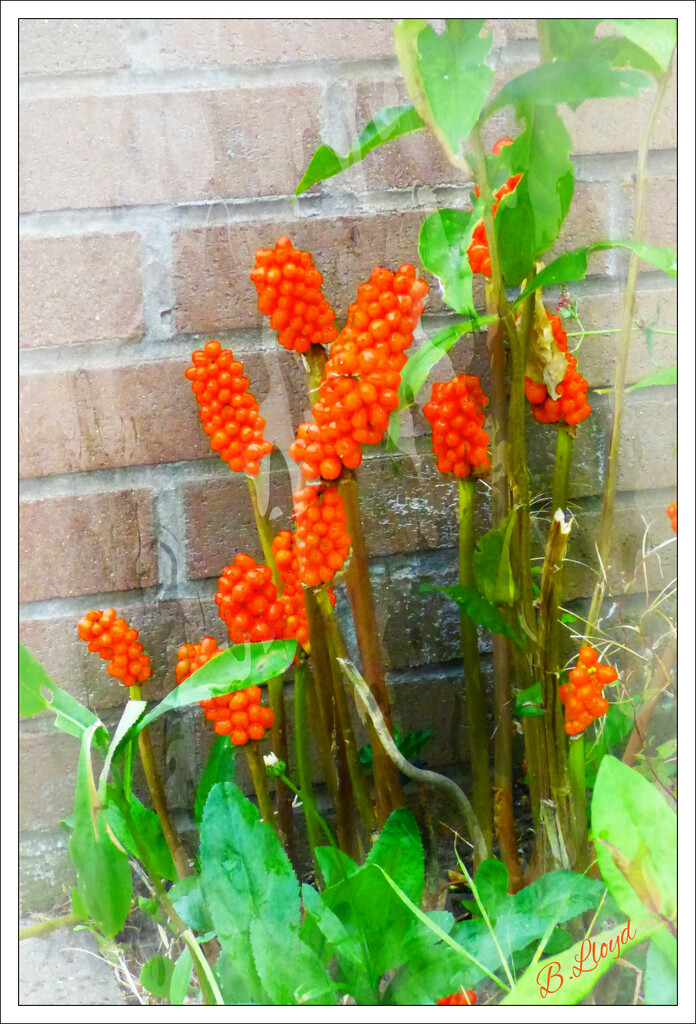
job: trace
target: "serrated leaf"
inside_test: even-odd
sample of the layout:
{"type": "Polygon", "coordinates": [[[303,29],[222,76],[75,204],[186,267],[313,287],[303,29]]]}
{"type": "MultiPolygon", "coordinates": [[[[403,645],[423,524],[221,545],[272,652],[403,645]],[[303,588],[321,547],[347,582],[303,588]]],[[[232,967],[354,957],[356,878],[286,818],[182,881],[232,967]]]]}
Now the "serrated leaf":
{"type": "Polygon", "coordinates": [[[514,628],[502,615],[498,608],[483,597],[474,589],[460,586],[446,587],[439,587],[426,583],[422,583],[419,592],[439,591],[456,602],[459,608],[464,612],[476,623],[496,633],[506,636],[520,648],[524,650],[526,643],[523,634],[514,628]]]}
{"type": "Polygon", "coordinates": [[[20,642],[19,647],[19,710],[22,717],[30,717],[48,708],[56,714],[55,727],[79,739],[83,737],[86,730],[96,726],[95,739],[100,746],[108,743],[108,733],[98,718],[68,693],[52,681],[39,661],[20,642]],[[48,696],[44,695],[43,690],[48,691],[48,696]]]}
{"type": "Polygon", "coordinates": [[[384,108],[378,112],[363,130],[354,144],[345,156],[340,156],[328,145],[321,145],[313,155],[296,189],[297,196],[304,192],[319,181],[327,179],[340,173],[363,159],[376,148],[401,136],[425,127],[421,118],[411,104],[384,108]]]}
{"type": "Polygon", "coordinates": [[[522,717],[534,717],[543,716],[544,712],[542,705],[542,692],[541,683],[537,682],[528,688],[516,691],[516,701],[515,714],[522,717]]]}
{"type": "Polygon", "coordinates": [[[664,367],[647,377],[633,385],[626,388],[625,391],[628,392],[647,387],[658,386],[676,386],[677,382],[677,366],[664,367]]]}
{"type": "Polygon", "coordinates": [[[492,922],[494,922],[499,912],[508,901],[508,886],[509,882],[507,869],[503,863],[493,858],[488,858],[480,864],[475,874],[474,882],[478,896],[492,922]]]}
{"type": "Polygon", "coordinates": [[[275,929],[267,920],[255,918],[251,922],[250,931],[253,954],[259,976],[274,1005],[335,1005],[337,1001],[337,988],[318,957],[299,937],[296,931],[275,929]]]}
{"type": "Polygon", "coordinates": [[[677,23],[675,19],[611,19],[613,23],[625,36],[644,50],[655,60],[663,71],[668,69],[677,39],[677,23]]]}
{"type": "Polygon", "coordinates": [[[645,916],[645,900],[651,903],[659,896],[660,913],[670,920],[676,912],[676,815],[659,791],[636,771],[608,754],[603,759],[598,771],[591,808],[592,836],[601,873],[616,903],[627,916],[637,920],[645,916]]]}
{"type": "Polygon", "coordinates": [[[560,923],[572,920],[579,915],[599,906],[605,888],[601,881],[576,872],[566,871],[552,871],[533,882],[514,896],[513,903],[515,912],[521,915],[532,914],[548,924],[553,922],[560,923]]]}
{"type": "Polygon", "coordinates": [[[510,549],[515,520],[514,514],[510,513],[503,521],[500,527],[489,530],[477,542],[473,557],[474,579],[479,592],[489,603],[514,605],[519,599],[519,589],[513,575],[510,558],[510,549]]]}
{"type": "Polygon", "coordinates": [[[316,849],[315,853],[321,874],[324,879],[327,888],[333,885],[338,884],[353,875],[359,870],[359,866],[346,854],[334,847],[323,846],[316,849]]]}
{"type": "Polygon", "coordinates": [[[185,947],[175,963],[170,981],[170,1001],[171,1005],[183,1005],[185,999],[188,993],[191,981],[193,970],[193,959],[189,948],[185,947]]]}
{"type": "Polygon", "coordinates": [[[231,745],[228,736],[218,736],[210,752],[197,789],[194,805],[194,813],[196,821],[200,823],[207,798],[213,786],[218,782],[234,782],[236,762],[235,753],[236,749],[231,745]]]}
{"type": "Polygon", "coordinates": [[[642,259],[673,277],[677,277],[676,251],[670,248],[653,246],[638,242],[622,241],[600,242],[567,253],[548,264],[542,271],[530,280],[513,304],[512,309],[516,308],[534,291],[554,284],[582,280],[586,277],[588,257],[592,252],[616,248],[625,248],[633,251],[642,259]]]}
{"type": "Polygon", "coordinates": [[[152,995],[159,999],[169,999],[170,986],[175,965],[168,957],[157,955],[150,958],[143,964],[139,979],[142,986],[152,995]]]}
{"type": "Polygon", "coordinates": [[[368,854],[366,863],[380,866],[409,897],[412,901],[420,905],[425,882],[425,865],[423,848],[417,823],[411,812],[404,808],[399,808],[393,811],[368,854]]]}
{"type": "Polygon", "coordinates": [[[422,265],[441,280],[445,300],[452,309],[461,314],[472,317],[477,316],[472,292],[473,276],[467,254],[474,227],[482,215],[483,205],[482,200],[476,200],[472,211],[446,209],[434,211],[424,222],[419,233],[418,252],[422,265]]]}
{"type": "Polygon", "coordinates": [[[484,110],[484,116],[488,118],[497,111],[509,105],[519,109],[533,105],[578,104],[588,99],[610,97],[630,97],[638,95],[641,89],[652,88],[653,82],[644,72],[634,69],[616,69],[600,56],[583,57],[558,61],[538,66],[516,77],[506,84],[484,110]]]}

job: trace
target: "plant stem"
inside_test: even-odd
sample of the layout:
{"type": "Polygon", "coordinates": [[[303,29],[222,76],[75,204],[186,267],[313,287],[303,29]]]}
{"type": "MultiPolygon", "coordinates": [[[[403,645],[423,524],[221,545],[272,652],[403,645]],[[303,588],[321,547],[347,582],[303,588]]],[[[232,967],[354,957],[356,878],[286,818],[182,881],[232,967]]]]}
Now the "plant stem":
{"type": "Polygon", "coordinates": [[[318,744],[322,767],[323,778],[336,808],[338,804],[338,780],[332,752],[335,733],[335,712],[329,650],[325,634],[319,624],[320,614],[315,594],[311,589],[306,588],[303,592],[310,636],[314,634],[314,642],[310,649],[311,655],[310,659],[315,700],[315,705],[319,712],[318,717],[313,715],[312,720],[315,727],[313,731],[318,744]]]}
{"type": "MultiPolygon", "coordinates": [[[[143,727],[138,734],[138,748],[153,806],[161,824],[165,840],[172,856],[178,878],[181,879],[190,875],[191,871],[186,853],[170,813],[163,783],[155,761],[148,729],[143,727]]],[[[130,699],[141,700],[140,687],[134,685],[129,688],[130,699]]]]}
{"type": "MultiPolygon", "coordinates": [[[[313,803],[309,805],[317,823],[327,838],[329,843],[333,848],[337,848],[336,840],[324,818],[318,812],[315,805],[313,803]]],[[[292,782],[285,774],[281,774],[279,778],[288,788],[292,792],[305,804],[305,795],[301,789],[296,786],[292,782]]]]}
{"type": "MultiPolygon", "coordinates": [[[[346,586],[351,606],[362,663],[364,676],[375,698],[389,730],[393,732],[390,705],[386,684],[379,637],[376,627],[377,621],[369,573],[369,565],[360,516],[355,471],[344,469],[339,484],[339,492],[343,499],[347,520],[347,527],[351,542],[351,554],[346,576],[346,586]]],[[[394,809],[403,805],[403,798],[397,769],[378,742],[372,742],[373,765],[376,794],[378,823],[381,827],[394,809]]]]}
{"type": "Polygon", "coordinates": [[[43,936],[57,930],[74,925],[79,924],[81,920],[78,915],[73,913],[41,921],[23,928],[19,929],[19,941],[31,938],[43,936]]]}
{"type": "Polygon", "coordinates": [[[294,715],[296,764],[300,788],[302,792],[302,804],[312,856],[317,870],[318,866],[315,854],[315,848],[320,845],[320,835],[317,830],[316,811],[312,782],[307,729],[307,683],[309,672],[308,660],[300,656],[296,664],[294,674],[294,715]]]}
{"type": "Polygon", "coordinates": [[[568,762],[568,771],[575,829],[575,861],[573,866],[575,870],[583,870],[587,865],[587,810],[585,764],[584,733],[570,740],[568,762]]]}
{"type": "MultiPolygon", "coordinates": [[[[632,252],[630,259],[624,302],[623,317],[614,377],[614,402],[610,446],[597,548],[602,570],[594,589],[587,622],[588,634],[593,632],[599,620],[600,611],[606,588],[612,542],[614,506],[618,482],[619,460],[624,404],[624,392],[634,310],[639,258],[632,252]]],[[[659,77],[655,96],[640,145],[636,177],[634,222],[632,235],[634,242],[642,239],[645,216],[647,191],[646,171],[648,154],[653,133],[662,105],[668,81],[668,72],[663,72],[659,77]]]]}
{"type": "Polygon", "coordinates": [[[557,439],[552,490],[552,514],[558,509],[565,512],[568,501],[569,480],[574,446],[574,438],[567,427],[560,423],[557,426],[557,439]]]}
{"type": "MultiPolygon", "coordinates": [[[[489,750],[490,743],[487,712],[487,700],[481,671],[476,623],[463,612],[460,617],[462,654],[464,667],[469,733],[469,746],[472,775],[472,804],[483,834],[486,847],[490,852],[492,833],[492,803],[489,750]]],[[[475,586],[473,567],[473,557],[475,545],[475,533],[474,514],[476,483],[474,479],[459,480],[459,582],[461,586],[471,588],[475,586]]]]}
{"type": "Polygon", "coordinates": [[[264,762],[259,752],[257,742],[248,742],[244,747],[250,772],[259,804],[260,815],[263,821],[272,826],[281,842],[283,837],[270,795],[264,762]]]}

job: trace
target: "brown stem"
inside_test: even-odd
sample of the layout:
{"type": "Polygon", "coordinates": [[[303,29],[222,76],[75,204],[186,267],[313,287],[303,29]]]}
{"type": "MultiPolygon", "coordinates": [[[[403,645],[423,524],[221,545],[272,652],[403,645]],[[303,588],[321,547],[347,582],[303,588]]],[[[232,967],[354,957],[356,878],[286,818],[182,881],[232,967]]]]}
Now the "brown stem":
{"type": "Polygon", "coordinates": [[[264,763],[259,751],[257,743],[252,741],[247,743],[244,748],[259,806],[260,815],[263,821],[272,826],[282,843],[282,835],[268,787],[268,780],[264,763]]]}

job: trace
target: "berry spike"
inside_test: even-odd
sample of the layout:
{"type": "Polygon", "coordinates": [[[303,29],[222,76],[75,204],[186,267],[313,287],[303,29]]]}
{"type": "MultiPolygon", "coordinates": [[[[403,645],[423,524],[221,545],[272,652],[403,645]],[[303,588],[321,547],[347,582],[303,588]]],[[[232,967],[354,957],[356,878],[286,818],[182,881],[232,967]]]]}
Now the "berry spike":
{"type": "Polygon", "coordinates": [[[346,515],[342,499],[335,485],[309,485],[293,494],[294,518],[296,525],[294,548],[297,554],[298,578],[304,586],[313,587],[330,582],[345,563],[350,549],[350,538],[346,531],[346,515]]]}
{"type": "Polygon", "coordinates": [[[567,336],[562,326],[562,322],[558,314],[547,314],[558,349],[564,353],[568,365],[562,381],[557,386],[558,399],[551,398],[545,385],[529,378],[525,379],[525,392],[530,404],[532,414],[537,421],[543,423],[554,423],[563,421],[570,426],[575,426],[589,416],[591,409],[586,397],[588,382],[577,372],[577,359],[568,352],[567,336]]]}
{"type": "Polygon", "coordinates": [[[88,650],[99,654],[101,658],[109,662],[107,669],[108,674],[121,681],[127,686],[144,683],[152,675],[148,657],[144,652],[142,644],[137,642],[138,631],[129,627],[125,619],[117,617],[115,609],[111,608],[104,611],[91,610],[77,624],[79,638],[88,643],[88,650]]]}
{"type": "Polygon", "coordinates": [[[227,626],[230,638],[234,644],[266,641],[277,639],[282,631],[283,605],[278,599],[276,587],[272,580],[272,571],[268,566],[256,563],[251,556],[241,553],[235,557],[233,565],[226,566],[218,582],[218,591],[215,597],[220,616],[227,626]]]}
{"type": "Polygon", "coordinates": [[[485,416],[484,408],[488,401],[481,387],[479,378],[475,375],[463,374],[448,382],[434,384],[430,401],[423,408],[424,415],[432,427],[433,452],[438,457],[437,468],[444,474],[452,472],[456,478],[465,478],[471,475],[482,476],[488,473],[490,469],[488,450],[490,439],[483,427],[485,416]]]}
{"type": "Polygon", "coordinates": [[[233,470],[239,472],[244,470],[251,475],[259,474],[261,460],[273,450],[273,445],[263,439],[265,420],[260,416],[258,402],[248,391],[249,381],[243,374],[243,364],[234,358],[232,351],[223,349],[217,341],[209,341],[203,350],[194,351],[191,364],[184,374],[191,381],[204,431],[210,439],[210,445],[233,470]]]}
{"type": "Polygon", "coordinates": [[[592,720],[600,718],[607,712],[609,705],[603,695],[603,687],[618,680],[618,672],[613,666],[600,664],[597,651],[588,645],[579,650],[577,665],[569,672],[568,683],[559,686],[559,696],[565,707],[565,732],[572,737],[582,734],[592,720]]]}

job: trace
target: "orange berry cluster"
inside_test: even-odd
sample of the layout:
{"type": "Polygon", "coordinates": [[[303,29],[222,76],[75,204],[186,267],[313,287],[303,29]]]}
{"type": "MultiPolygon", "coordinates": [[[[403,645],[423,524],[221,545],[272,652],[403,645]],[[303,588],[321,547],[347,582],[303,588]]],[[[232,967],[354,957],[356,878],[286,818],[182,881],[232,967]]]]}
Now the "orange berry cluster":
{"type": "Polygon", "coordinates": [[[446,383],[434,383],[430,400],[423,408],[424,415],[432,427],[432,439],[434,455],[438,456],[437,468],[443,473],[453,472],[456,477],[464,478],[472,474],[480,476],[490,471],[490,461],[488,455],[489,435],[482,429],[485,418],[484,408],[488,401],[480,385],[480,380],[476,375],[463,374],[446,383]]]}
{"type": "MultiPolygon", "coordinates": [[[[484,221],[480,220],[475,226],[467,253],[472,273],[481,273],[486,277],[491,277],[491,266],[484,221]]],[[[511,176],[508,180],[495,194],[495,201],[492,208],[493,216],[495,216],[501,199],[514,190],[521,179],[522,174],[511,176]]],[[[513,140],[506,138],[500,138],[492,148],[493,155],[499,155],[503,147],[512,144],[513,140]]],[[[475,195],[480,197],[480,190],[476,186],[475,195]]]]}
{"type": "Polygon", "coordinates": [[[588,417],[591,411],[586,395],[589,383],[577,372],[577,359],[567,351],[567,335],[563,329],[560,317],[554,314],[547,314],[557,346],[564,354],[568,364],[563,380],[557,385],[558,399],[551,399],[545,385],[525,378],[525,392],[531,406],[532,415],[541,423],[553,423],[563,420],[569,425],[576,425],[588,417]]]}
{"type": "Polygon", "coordinates": [[[297,557],[297,577],[304,586],[315,587],[323,583],[328,583],[343,566],[350,550],[350,538],[346,530],[346,515],[342,499],[336,486],[309,485],[293,494],[293,515],[296,525],[294,537],[294,547],[297,557]]]}
{"type": "Polygon", "coordinates": [[[670,518],[673,531],[677,534],[677,503],[675,502],[669,505],[666,511],[669,518],[670,518]]]}
{"type": "MultiPolygon", "coordinates": [[[[199,702],[204,711],[206,718],[214,723],[214,730],[218,735],[229,736],[231,743],[236,746],[244,745],[250,740],[262,740],[266,729],[270,728],[274,721],[274,712],[269,708],[260,706],[262,692],[259,686],[254,685],[233,693],[214,697],[199,702]]],[[[206,637],[200,644],[184,644],[179,649],[176,670],[176,678],[179,685],[200,667],[221,653],[213,637],[206,637]]]]}
{"type": "Polygon", "coordinates": [[[115,609],[111,608],[104,611],[90,610],[78,623],[78,636],[87,643],[89,651],[99,654],[101,658],[108,661],[107,671],[111,676],[120,680],[127,686],[145,682],[151,675],[149,657],[143,653],[143,645],[137,642],[138,631],[129,627],[124,618],[118,618],[115,609]]]}
{"type": "Polygon", "coordinates": [[[280,237],[274,249],[259,249],[256,253],[256,262],[250,277],[257,290],[259,311],[270,317],[270,327],[277,331],[280,344],[287,349],[302,353],[308,350],[311,344],[328,344],[336,338],[338,332],[334,325],[335,313],[322,294],[322,276],[315,268],[310,253],[294,249],[288,237],[280,237]]]}
{"type": "Polygon", "coordinates": [[[260,416],[257,400],[248,392],[249,380],[243,374],[243,364],[235,359],[231,350],[223,350],[217,341],[209,341],[203,350],[194,351],[191,364],[184,373],[192,383],[192,388],[200,407],[199,412],[204,431],[210,437],[210,445],[233,470],[238,472],[244,470],[253,476],[259,472],[261,459],[272,451],[273,445],[263,439],[265,420],[260,416]]]}
{"type": "Polygon", "coordinates": [[[607,711],[609,706],[603,695],[603,687],[618,680],[618,672],[613,666],[600,664],[597,651],[589,646],[583,646],[579,652],[577,665],[569,672],[568,683],[559,687],[560,698],[565,707],[565,732],[572,737],[581,734],[593,719],[601,718],[607,711]]]}
{"type": "Polygon", "coordinates": [[[271,569],[265,565],[256,563],[251,556],[241,553],[236,555],[233,565],[226,566],[218,582],[218,591],[215,597],[220,616],[227,626],[230,639],[236,644],[267,641],[278,638],[284,614],[283,604],[278,600],[277,589],[273,582],[271,569]]]}
{"type": "Polygon", "coordinates": [[[296,639],[304,649],[308,650],[309,640],[306,611],[299,574],[299,561],[294,542],[294,534],[287,530],[283,530],[272,540],[272,551],[280,578],[283,582],[284,586],[280,599],[284,609],[284,617],[282,621],[282,634],[279,639],[296,639]]]}
{"type": "Polygon", "coordinates": [[[472,990],[461,990],[438,1000],[437,1005],[471,1005],[476,1004],[477,1000],[476,993],[472,990]]]}
{"type": "Polygon", "coordinates": [[[429,286],[415,275],[413,266],[405,264],[395,272],[377,266],[372,270],[369,282],[360,285],[356,302],[350,305],[346,326],[332,345],[319,388],[319,397],[312,410],[315,423],[304,423],[299,427],[296,440],[290,447],[290,456],[299,463],[305,479],[335,480],[343,468],[356,469],[362,460],[362,444],[378,444],[385,434],[391,413],[398,408],[401,371],[406,361],[405,350],[410,346],[418,319],[422,313],[429,286]]]}

